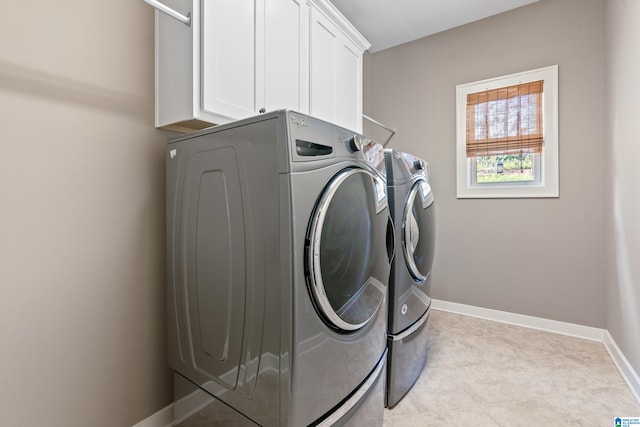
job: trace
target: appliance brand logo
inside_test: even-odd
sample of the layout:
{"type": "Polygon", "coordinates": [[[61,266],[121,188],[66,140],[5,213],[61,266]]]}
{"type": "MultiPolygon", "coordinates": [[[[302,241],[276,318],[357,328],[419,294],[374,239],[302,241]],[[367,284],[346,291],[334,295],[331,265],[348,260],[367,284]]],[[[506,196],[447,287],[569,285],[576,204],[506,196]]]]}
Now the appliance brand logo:
{"type": "Polygon", "coordinates": [[[640,417],[617,417],[614,419],[614,423],[615,427],[633,427],[640,426],[640,417]]]}
{"type": "Polygon", "coordinates": [[[306,127],[310,126],[303,120],[305,119],[298,119],[298,118],[294,116],[290,116],[290,118],[293,124],[300,128],[301,127],[306,127]]]}

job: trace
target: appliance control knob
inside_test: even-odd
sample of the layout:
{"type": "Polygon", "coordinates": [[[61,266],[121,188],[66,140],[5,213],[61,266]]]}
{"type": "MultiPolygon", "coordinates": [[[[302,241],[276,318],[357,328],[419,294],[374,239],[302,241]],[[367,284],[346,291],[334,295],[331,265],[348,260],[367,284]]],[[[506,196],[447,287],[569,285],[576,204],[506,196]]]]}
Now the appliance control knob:
{"type": "Polygon", "coordinates": [[[355,134],[357,135],[355,135],[349,139],[350,147],[354,152],[362,150],[364,146],[368,145],[368,144],[372,141],[360,135],[355,134]]]}

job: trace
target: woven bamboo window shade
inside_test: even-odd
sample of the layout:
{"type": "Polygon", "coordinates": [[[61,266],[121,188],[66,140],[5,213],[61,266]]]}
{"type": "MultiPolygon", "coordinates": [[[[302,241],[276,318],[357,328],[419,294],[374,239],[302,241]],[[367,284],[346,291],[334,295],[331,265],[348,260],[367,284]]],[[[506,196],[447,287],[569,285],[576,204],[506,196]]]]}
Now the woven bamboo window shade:
{"type": "Polygon", "coordinates": [[[466,109],[466,157],[509,155],[528,153],[541,153],[544,141],[543,136],[543,115],[542,111],[543,95],[543,80],[539,80],[506,87],[468,94],[466,109]]]}

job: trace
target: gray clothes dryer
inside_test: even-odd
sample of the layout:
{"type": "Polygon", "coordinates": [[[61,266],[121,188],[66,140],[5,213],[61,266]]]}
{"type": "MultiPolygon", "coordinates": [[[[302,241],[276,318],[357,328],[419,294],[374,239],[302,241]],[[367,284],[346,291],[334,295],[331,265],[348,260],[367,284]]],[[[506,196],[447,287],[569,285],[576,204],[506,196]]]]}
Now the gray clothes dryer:
{"type": "Polygon", "coordinates": [[[175,371],[175,425],[189,426],[206,420],[209,425],[237,425],[290,426],[327,425],[371,426],[382,425],[386,358],[387,290],[393,247],[393,230],[387,201],[383,147],[345,129],[295,112],[279,111],[171,139],[167,147],[168,350],[170,367],[175,371]]]}
{"type": "Polygon", "coordinates": [[[434,199],[429,182],[428,165],[425,161],[410,154],[392,150],[385,150],[388,196],[395,227],[395,240],[396,250],[389,282],[389,308],[387,382],[386,407],[394,407],[416,382],[426,363],[427,357],[427,323],[430,311],[430,278],[434,255],[435,234],[434,199]]]}

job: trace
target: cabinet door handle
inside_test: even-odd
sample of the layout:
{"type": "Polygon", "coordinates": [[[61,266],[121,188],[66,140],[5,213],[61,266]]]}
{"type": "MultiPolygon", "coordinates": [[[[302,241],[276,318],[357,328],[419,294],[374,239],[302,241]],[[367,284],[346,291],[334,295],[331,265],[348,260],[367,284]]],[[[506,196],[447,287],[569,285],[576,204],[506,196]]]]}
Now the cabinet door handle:
{"type": "Polygon", "coordinates": [[[186,16],[163,4],[156,0],[142,0],[145,2],[160,11],[183,23],[188,26],[192,25],[191,24],[191,15],[189,11],[186,16]]]}

